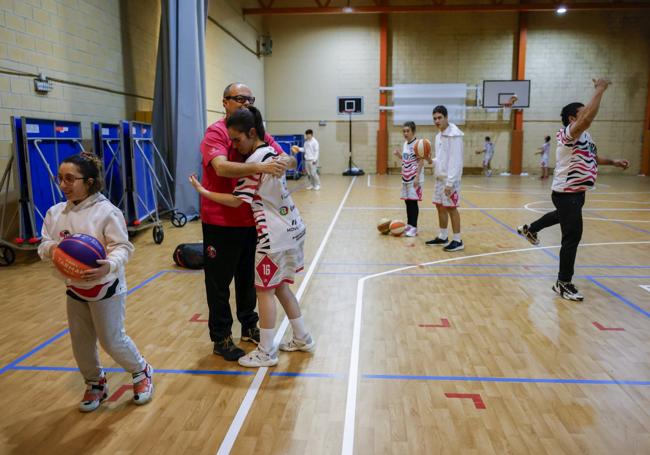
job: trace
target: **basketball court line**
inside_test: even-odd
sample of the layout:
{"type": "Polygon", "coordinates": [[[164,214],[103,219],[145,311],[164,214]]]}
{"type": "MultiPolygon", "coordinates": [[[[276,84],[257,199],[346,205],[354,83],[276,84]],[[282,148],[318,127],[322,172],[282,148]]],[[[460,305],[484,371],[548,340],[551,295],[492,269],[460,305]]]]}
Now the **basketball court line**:
{"type": "MultiPolygon", "coordinates": [[[[224,455],[229,454],[233,446],[250,410],[264,378],[268,370],[268,367],[261,367],[258,370],[228,430],[217,451],[217,455],[224,455]]],[[[328,241],[334,226],[351,191],[356,180],[356,176],[354,176],[351,181],[327,230],[303,280],[296,294],[296,298],[299,303],[311,278],[328,241]]],[[[277,345],[282,339],[289,324],[286,314],[274,338],[274,345],[277,345]]]]}
{"type": "MultiPolygon", "coordinates": [[[[484,253],[466,256],[459,256],[395,269],[365,276],[359,279],[357,283],[357,292],[353,324],[353,332],[348,379],[343,439],[341,451],[342,455],[352,455],[354,450],[354,443],[356,424],[356,406],[359,374],[358,370],[361,334],[361,320],[363,309],[363,296],[365,282],[371,279],[403,271],[414,268],[449,262],[453,262],[476,258],[535,251],[539,249],[559,249],[561,245],[552,245],[554,246],[534,247],[484,253]]],[[[650,244],[650,241],[636,241],[632,242],[609,242],[580,244],[579,248],[599,246],[628,245],[650,244]]]]}
{"type": "MultiPolygon", "coordinates": [[[[466,193],[484,193],[507,194],[545,195],[549,195],[551,191],[550,185],[548,190],[538,190],[532,189],[532,191],[522,191],[512,190],[504,187],[484,186],[472,184],[469,184],[464,187],[463,192],[466,193]],[[467,187],[477,188],[477,190],[466,190],[467,187]]],[[[604,195],[620,195],[643,194],[650,194],[650,191],[634,192],[601,192],[595,189],[591,194],[604,195]]],[[[371,183],[371,174],[367,174],[367,187],[378,188],[393,189],[397,190],[401,188],[399,185],[392,186],[382,185],[376,185],[371,183]]],[[[596,185],[601,186],[610,187],[609,185],[601,184],[596,185]]],[[[425,180],[425,188],[427,182],[425,180]]]]}
{"type": "Polygon", "coordinates": [[[402,380],[446,381],[483,382],[518,383],[528,383],[541,384],[545,383],[558,384],[579,384],[602,385],[619,385],[642,386],[650,386],[650,380],[608,380],[586,379],[539,378],[491,377],[451,376],[429,376],[407,375],[366,374],[363,374],[362,379],[379,379],[402,380]]]}
{"type": "MultiPolygon", "coordinates": [[[[510,268],[525,267],[532,268],[557,268],[557,264],[510,264],[486,263],[484,264],[441,264],[432,264],[431,267],[497,267],[510,268]]],[[[419,265],[416,263],[346,263],[322,262],[320,266],[396,266],[400,267],[404,266],[419,265]]],[[[647,266],[643,265],[597,265],[576,265],[575,268],[587,268],[620,269],[650,269],[650,265],[647,266]]]]}
{"type": "Polygon", "coordinates": [[[644,315],[650,319],[650,312],[643,309],[633,303],[619,294],[609,288],[592,277],[590,277],[589,280],[598,286],[602,289],[622,302],[629,307],[638,312],[644,315]]]}
{"type": "MultiPolygon", "coordinates": [[[[506,229],[513,234],[519,239],[527,242],[517,231],[507,224],[501,221],[492,215],[486,212],[485,209],[481,209],[471,202],[465,198],[461,197],[461,201],[463,201],[469,205],[474,208],[478,208],[479,212],[491,219],[506,229]]],[[[559,261],[559,257],[553,253],[537,246],[535,248],[540,250],[544,252],[548,256],[557,261],[559,261]]]]}
{"type": "MultiPolygon", "coordinates": [[[[16,359],[0,369],[0,375],[16,366],[23,361],[45,348],[65,335],[69,332],[68,327],[49,339],[40,344],[32,350],[16,359]]],[[[127,296],[129,296],[133,293],[165,274],[170,272],[177,273],[193,273],[186,271],[180,271],[164,270],[156,273],[142,282],[127,291],[127,296]]]]}

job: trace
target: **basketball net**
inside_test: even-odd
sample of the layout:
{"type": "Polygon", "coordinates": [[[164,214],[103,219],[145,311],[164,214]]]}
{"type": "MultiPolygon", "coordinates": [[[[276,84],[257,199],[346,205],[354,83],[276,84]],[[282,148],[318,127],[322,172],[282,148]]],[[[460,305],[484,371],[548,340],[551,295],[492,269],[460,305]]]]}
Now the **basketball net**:
{"type": "Polygon", "coordinates": [[[509,100],[502,104],[502,117],[504,121],[509,121],[511,117],[511,113],[513,104],[517,101],[518,98],[516,96],[512,96],[509,100]]]}

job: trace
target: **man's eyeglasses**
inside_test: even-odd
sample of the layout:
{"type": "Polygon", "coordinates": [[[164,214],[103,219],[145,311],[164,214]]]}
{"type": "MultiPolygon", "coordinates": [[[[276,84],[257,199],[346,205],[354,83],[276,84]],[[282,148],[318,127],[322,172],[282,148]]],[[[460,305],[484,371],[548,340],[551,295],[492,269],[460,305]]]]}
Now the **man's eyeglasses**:
{"type": "Polygon", "coordinates": [[[59,185],[62,183],[64,183],[68,185],[72,185],[74,184],[76,180],[86,180],[86,178],[84,177],[74,177],[76,176],[69,174],[67,174],[63,176],[60,175],[56,176],[52,176],[55,183],[59,185]]]}
{"type": "Polygon", "coordinates": [[[225,99],[230,100],[232,100],[240,104],[245,104],[243,103],[247,102],[250,104],[254,104],[255,100],[255,96],[250,96],[238,95],[236,96],[226,96],[225,99]]]}

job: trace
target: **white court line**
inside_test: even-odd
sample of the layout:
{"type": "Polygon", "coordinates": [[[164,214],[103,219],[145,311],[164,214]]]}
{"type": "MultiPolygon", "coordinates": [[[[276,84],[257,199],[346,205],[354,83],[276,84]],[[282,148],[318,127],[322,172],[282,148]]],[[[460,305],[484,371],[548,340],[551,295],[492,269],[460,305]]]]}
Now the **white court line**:
{"type": "MultiPolygon", "coordinates": [[[[229,454],[243,425],[264,378],[268,370],[268,367],[260,367],[257,372],[231,424],[227,433],[218,450],[217,455],[224,455],[229,454]]],[[[299,303],[312,276],[338,218],[356,180],[356,176],[354,176],[327,230],[304,278],[296,294],[296,297],[299,303]]],[[[286,314],[274,338],[274,345],[277,345],[282,339],[289,324],[286,314]]]]}
{"type": "MultiPolygon", "coordinates": [[[[376,210],[404,210],[404,206],[396,207],[398,206],[349,206],[344,208],[344,210],[367,210],[371,211],[376,210]]],[[[467,211],[468,210],[488,210],[497,211],[528,210],[521,207],[509,208],[511,207],[494,207],[490,208],[476,207],[459,207],[459,210],[467,211]]],[[[436,207],[419,207],[419,211],[426,210],[436,210],[436,207]]]]}
{"type": "MultiPolygon", "coordinates": [[[[363,304],[364,282],[370,279],[419,267],[424,267],[436,264],[458,261],[483,257],[560,248],[560,244],[552,246],[537,247],[500,251],[456,257],[403,267],[366,276],[358,280],[353,331],[352,347],[348,379],[346,406],[343,441],[341,452],[344,455],[352,455],[354,450],[356,407],[358,383],[358,374],[361,331],[361,320],[363,304]]],[[[650,244],[650,241],[634,241],[632,242],[613,242],[582,244],[578,247],[622,245],[650,244]]]]}
{"type": "MultiPolygon", "coordinates": [[[[583,217],[583,220],[588,220],[606,222],[623,222],[646,223],[650,223],[650,220],[617,219],[605,218],[583,217]]],[[[523,208],[534,213],[543,214],[554,210],[554,208],[535,208],[530,206],[534,204],[544,203],[549,201],[543,200],[541,201],[536,201],[525,204],[523,208]]],[[[625,209],[589,208],[587,209],[583,209],[583,212],[587,212],[591,211],[595,212],[612,211],[635,212],[650,212],[650,209],[625,209]]]]}

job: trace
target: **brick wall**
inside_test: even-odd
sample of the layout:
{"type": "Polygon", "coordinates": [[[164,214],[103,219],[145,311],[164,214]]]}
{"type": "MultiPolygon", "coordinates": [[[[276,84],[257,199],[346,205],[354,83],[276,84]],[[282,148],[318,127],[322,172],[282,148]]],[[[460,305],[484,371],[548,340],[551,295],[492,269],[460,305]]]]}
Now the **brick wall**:
{"type": "MultiPolygon", "coordinates": [[[[0,69],[32,73],[44,72],[49,77],[152,97],[154,80],[158,30],[160,18],[159,1],[153,0],[0,0],[0,69]]],[[[37,95],[33,88],[33,77],[0,74],[0,170],[4,168],[11,153],[11,138],[10,119],[11,115],[73,120],[82,122],[84,138],[90,139],[90,121],[112,122],[131,117],[134,111],[152,108],[149,100],[56,82],[52,91],[46,95],[37,95]]]]}

